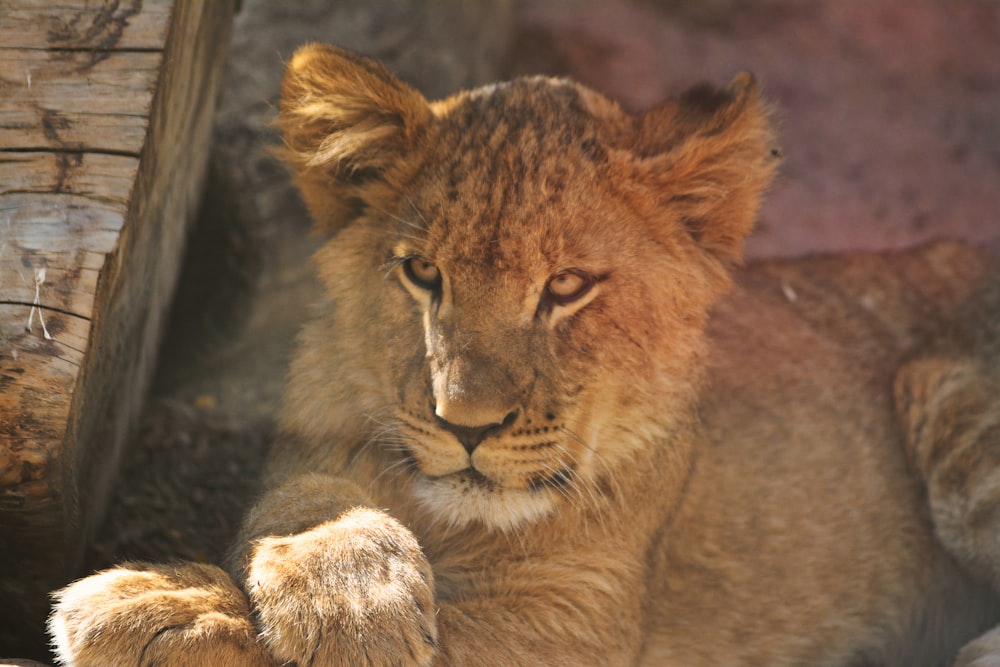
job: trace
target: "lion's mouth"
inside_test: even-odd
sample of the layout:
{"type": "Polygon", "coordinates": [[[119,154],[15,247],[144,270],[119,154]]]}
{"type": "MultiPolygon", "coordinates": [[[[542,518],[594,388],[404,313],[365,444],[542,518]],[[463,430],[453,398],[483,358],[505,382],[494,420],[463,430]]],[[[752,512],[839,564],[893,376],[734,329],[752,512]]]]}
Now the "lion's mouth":
{"type": "Polygon", "coordinates": [[[498,484],[474,467],[469,467],[454,474],[460,477],[466,482],[471,485],[488,490],[493,490],[497,488],[498,484]]]}
{"type": "MultiPolygon", "coordinates": [[[[574,472],[572,468],[567,467],[548,474],[539,474],[528,479],[523,489],[533,493],[548,490],[560,490],[565,489],[573,484],[574,472]]],[[[499,491],[503,486],[474,467],[470,466],[462,470],[443,476],[426,476],[429,480],[434,481],[442,479],[451,479],[462,483],[467,486],[486,491],[499,491]]]]}
{"type": "Polygon", "coordinates": [[[575,473],[567,468],[551,474],[537,474],[533,477],[514,478],[507,483],[491,478],[471,465],[456,472],[437,476],[422,475],[414,482],[413,493],[418,503],[434,517],[456,527],[479,523],[489,528],[506,532],[548,516],[557,506],[559,497],[569,495],[564,487],[573,482],[575,473]]]}
{"type": "MultiPolygon", "coordinates": [[[[453,482],[459,482],[465,486],[488,491],[493,491],[501,488],[500,484],[487,476],[473,466],[467,468],[443,475],[429,475],[422,473],[425,478],[431,481],[449,480],[453,482]]],[[[419,464],[414,465],[418,472],[420,471],[419,464]]]]}

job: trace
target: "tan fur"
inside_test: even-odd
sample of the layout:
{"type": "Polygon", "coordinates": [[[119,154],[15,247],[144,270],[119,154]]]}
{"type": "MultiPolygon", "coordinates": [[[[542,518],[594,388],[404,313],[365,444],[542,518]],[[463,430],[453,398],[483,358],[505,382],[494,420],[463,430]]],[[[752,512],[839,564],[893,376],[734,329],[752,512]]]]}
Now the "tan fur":
{"type": "MultiPolygon", "coordinates": [[[[1000,621],[1000,606],[987,581],[1000,585],[1000,374],[994,337],[1000,317],[988,256],[945,242],[906,253],[763,263],[732,273],[777,160],[771,125],[753,79],[741,74],[723,91],[703,87],[638,116],[572,81],[530,77],[429,103],[374,62],[315,44],[295,54],[283,83],[281,119],[288,159],[318,227],[333,235],[315,257],[330,302],[302,334],[270,467],[269,491],[249,514],[230,566],[246,597],[206,565],[128,566],[82,580],[59,593],[51,626],[61,661],[76,665],[138,664],[152,650],[164,664],[297,665],[938,665],[953,662],[961,646],[1000,621]]],[[[996,631],[969,645],[958,664],[996,664],[996,631]]]]}

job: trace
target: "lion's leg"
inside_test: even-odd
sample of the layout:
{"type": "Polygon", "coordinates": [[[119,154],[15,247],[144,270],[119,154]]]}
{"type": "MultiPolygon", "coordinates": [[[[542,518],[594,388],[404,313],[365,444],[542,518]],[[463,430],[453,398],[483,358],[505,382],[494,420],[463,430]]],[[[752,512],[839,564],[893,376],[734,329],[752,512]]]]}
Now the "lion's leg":
{"type": "Polygon", "coordinates": [[[433,570],[412,532],[387,513],[372,506],[363,490],[351,481],[317,474],[289,478],[266,494],[245,521],[242,540],[247,548],[235,554],[234,577],[243,578],[264,638],[273,656],[301,666],[310,665],[471,667],[529,665],[633,664],[640,642],[641,568],[633,569],[616,544],[614,550],[595,548],[583,554],[571,552],[506,563],[495,582],[489,567],[469,571],[453,568],[450,600],[437,600],[433,570]]]}
{"type": "Polygon", "coordinates": [[[265,494],[246,519],[232,567],[235,576],[244,581],[264,638],[272,656],[297,665],[427,665],[435,658],[437,633],[433,572],[411,532],[383,511],[375,509],[365,493],[354,482],[320,474],[310,474],[288,479],[265,494]]]}
{"type": "Polygon", "coordinates": [[[263,645],[259,643],[246,597],[225,572],[214,566],[192,563],[164,565],[128,563],[78,581],[55,593],[55,606],[49,624],[58,663],[78,667],[111,667],[162,664],[195,667],[272,667],[277,664],[268,657],[263,645]]]}
{"type": "MultiPolygon", "coordinates": [[[[1000,379],[980,360],[931,357],[910,362],[901,369],[896,378],[894,390],[897,410],[904,430],[909,457],[924,480],[930,511],[938,538],[944,546],[969,572],[990,582],[995,590],[1000,592],[1000,379]]],[[[1000,627],[978,638],[964,648],[955,666],[1000,667],[1000,627]]]]}
{"type": "Polygon", "coordinates": [[[973,573],[988,580],[1000,592],[1000,383],[977,361],[932,357],[911,362],[900,370],[895,383],[896,404],[905,432],[909,456],[924,479],[931,511],[938,537],[949,551],[973,573]]]}
{"type": "Polygon", "coordinates": [[[969,643],[961,651],[952,667],[1000,667],[1000,627],[997,627],[969,643]]]}

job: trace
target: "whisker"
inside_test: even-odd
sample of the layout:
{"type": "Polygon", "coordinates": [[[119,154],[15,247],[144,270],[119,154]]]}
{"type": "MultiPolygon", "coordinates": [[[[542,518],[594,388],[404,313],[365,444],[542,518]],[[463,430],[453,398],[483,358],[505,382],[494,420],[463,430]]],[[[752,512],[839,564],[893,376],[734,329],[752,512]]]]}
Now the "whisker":
{"type": "MultiPolygon", "coordinates": [[[[353,468],[363,454],[370,450],[372,446],[377,446],[386,451],[395,452],[406,452],[408,440],[400,434],[399,429],[405,423],[398,419],[390,419],[384,421],[372,413],[365,413],[364,416],[367,422],[379,426],[372,430],[364,444],[356,450],[347,467],[353,468]]],[[[391,412],[391,406],[386,406],[384,412],[391,412]]]]}
{"type": "MultiPolygon", "coordinates": [[[[606,521],[607,512],[601,511],[602,507],[606,509],[612,506],[610,500],[600,492],[593,480],[578,475],[576,479],[570,486],[574,496],[573,500],[578,508],[584,510],[588,507],[592,508],[605,537],[609,536],[606,521]]],[[[580,462],[578,457],[561,443],[557,442],[556,445],[560,453],[573,462],[576,468],[580,469],[580,462]]],[[[607,463],[591,447],[586,448],[593,453],[600,464],[607,469],[607,463]]],[[[575,441],[585,445],[580,438],[567,429],[560,427],[563,431],[570,435],[575,441]]],[[[608,474],[614,482],[609,469],[608,474]]]]}
{"type": "Polygon", "coordinates": [[[417,207],[409,196],[404,195],[405,199],[419,219],[424,223],[425,227],[429,228],[430,224],[421,212],[417,207]]]}
{"type": "Polygon", "coordinates": [[[516,538],[522,554],[526,558],[528,557],[528,553],[526,545],[524,541],[524,533],[523,529],[519,524],[510,531],[504,531],[504,536],[510,550],[514,551],[514,546],[512,543],[512,538],[516,538]]]}
{"type": "Polygon", "coordinates": [[[424,231],[424,229],[411,221],[393,214],[386,210],[376,206],[372,206],[373,209],[382,214],[390,218],[415,230],[424,231]]]}
{"type": "Polygon", "coordinates": [[[379,480],[384,476],[391,471],[396,471],[397,474],[392,478],[393,480],[398,479],[399,475],[406,471],[406,469],[409,465],[409,460],[405,458],[402,458],[398,460],[382,469],[369,483],[369,489],[379,480]]]}
{"type": "Polygon", "coordinates": [[[610,484],[612,485],[615,496],[619,498],[623,497],[622,490],[611,464],[607,460],[598,450],[587,443],[583,438],[564,426],[559,426],[559,431],[565,434],[589,451],[593,456],[595,460],[603,469],[610,484]]]}

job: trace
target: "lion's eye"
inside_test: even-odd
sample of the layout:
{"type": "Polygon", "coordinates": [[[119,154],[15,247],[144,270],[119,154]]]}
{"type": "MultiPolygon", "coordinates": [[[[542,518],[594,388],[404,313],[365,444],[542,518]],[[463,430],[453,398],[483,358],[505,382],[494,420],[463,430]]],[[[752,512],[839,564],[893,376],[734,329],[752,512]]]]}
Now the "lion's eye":
{"type": "Polygon", "coordinates": [[[550,279],[546,288],[547,292],[553,300],[562,305],[570,303],[582,297],[590,290],[594,283],[593,279],[588,274],[571,270],[558,273],[550,279]]]}
{"type": "Polygon", "coordinates": [[[418,257],[407,258],[403,263],[404,272],[409,281],[419,288],[429,291],[437,290],[440,286],[441,282],[441,274],[439,269],[432,263],[418,257]]]}

